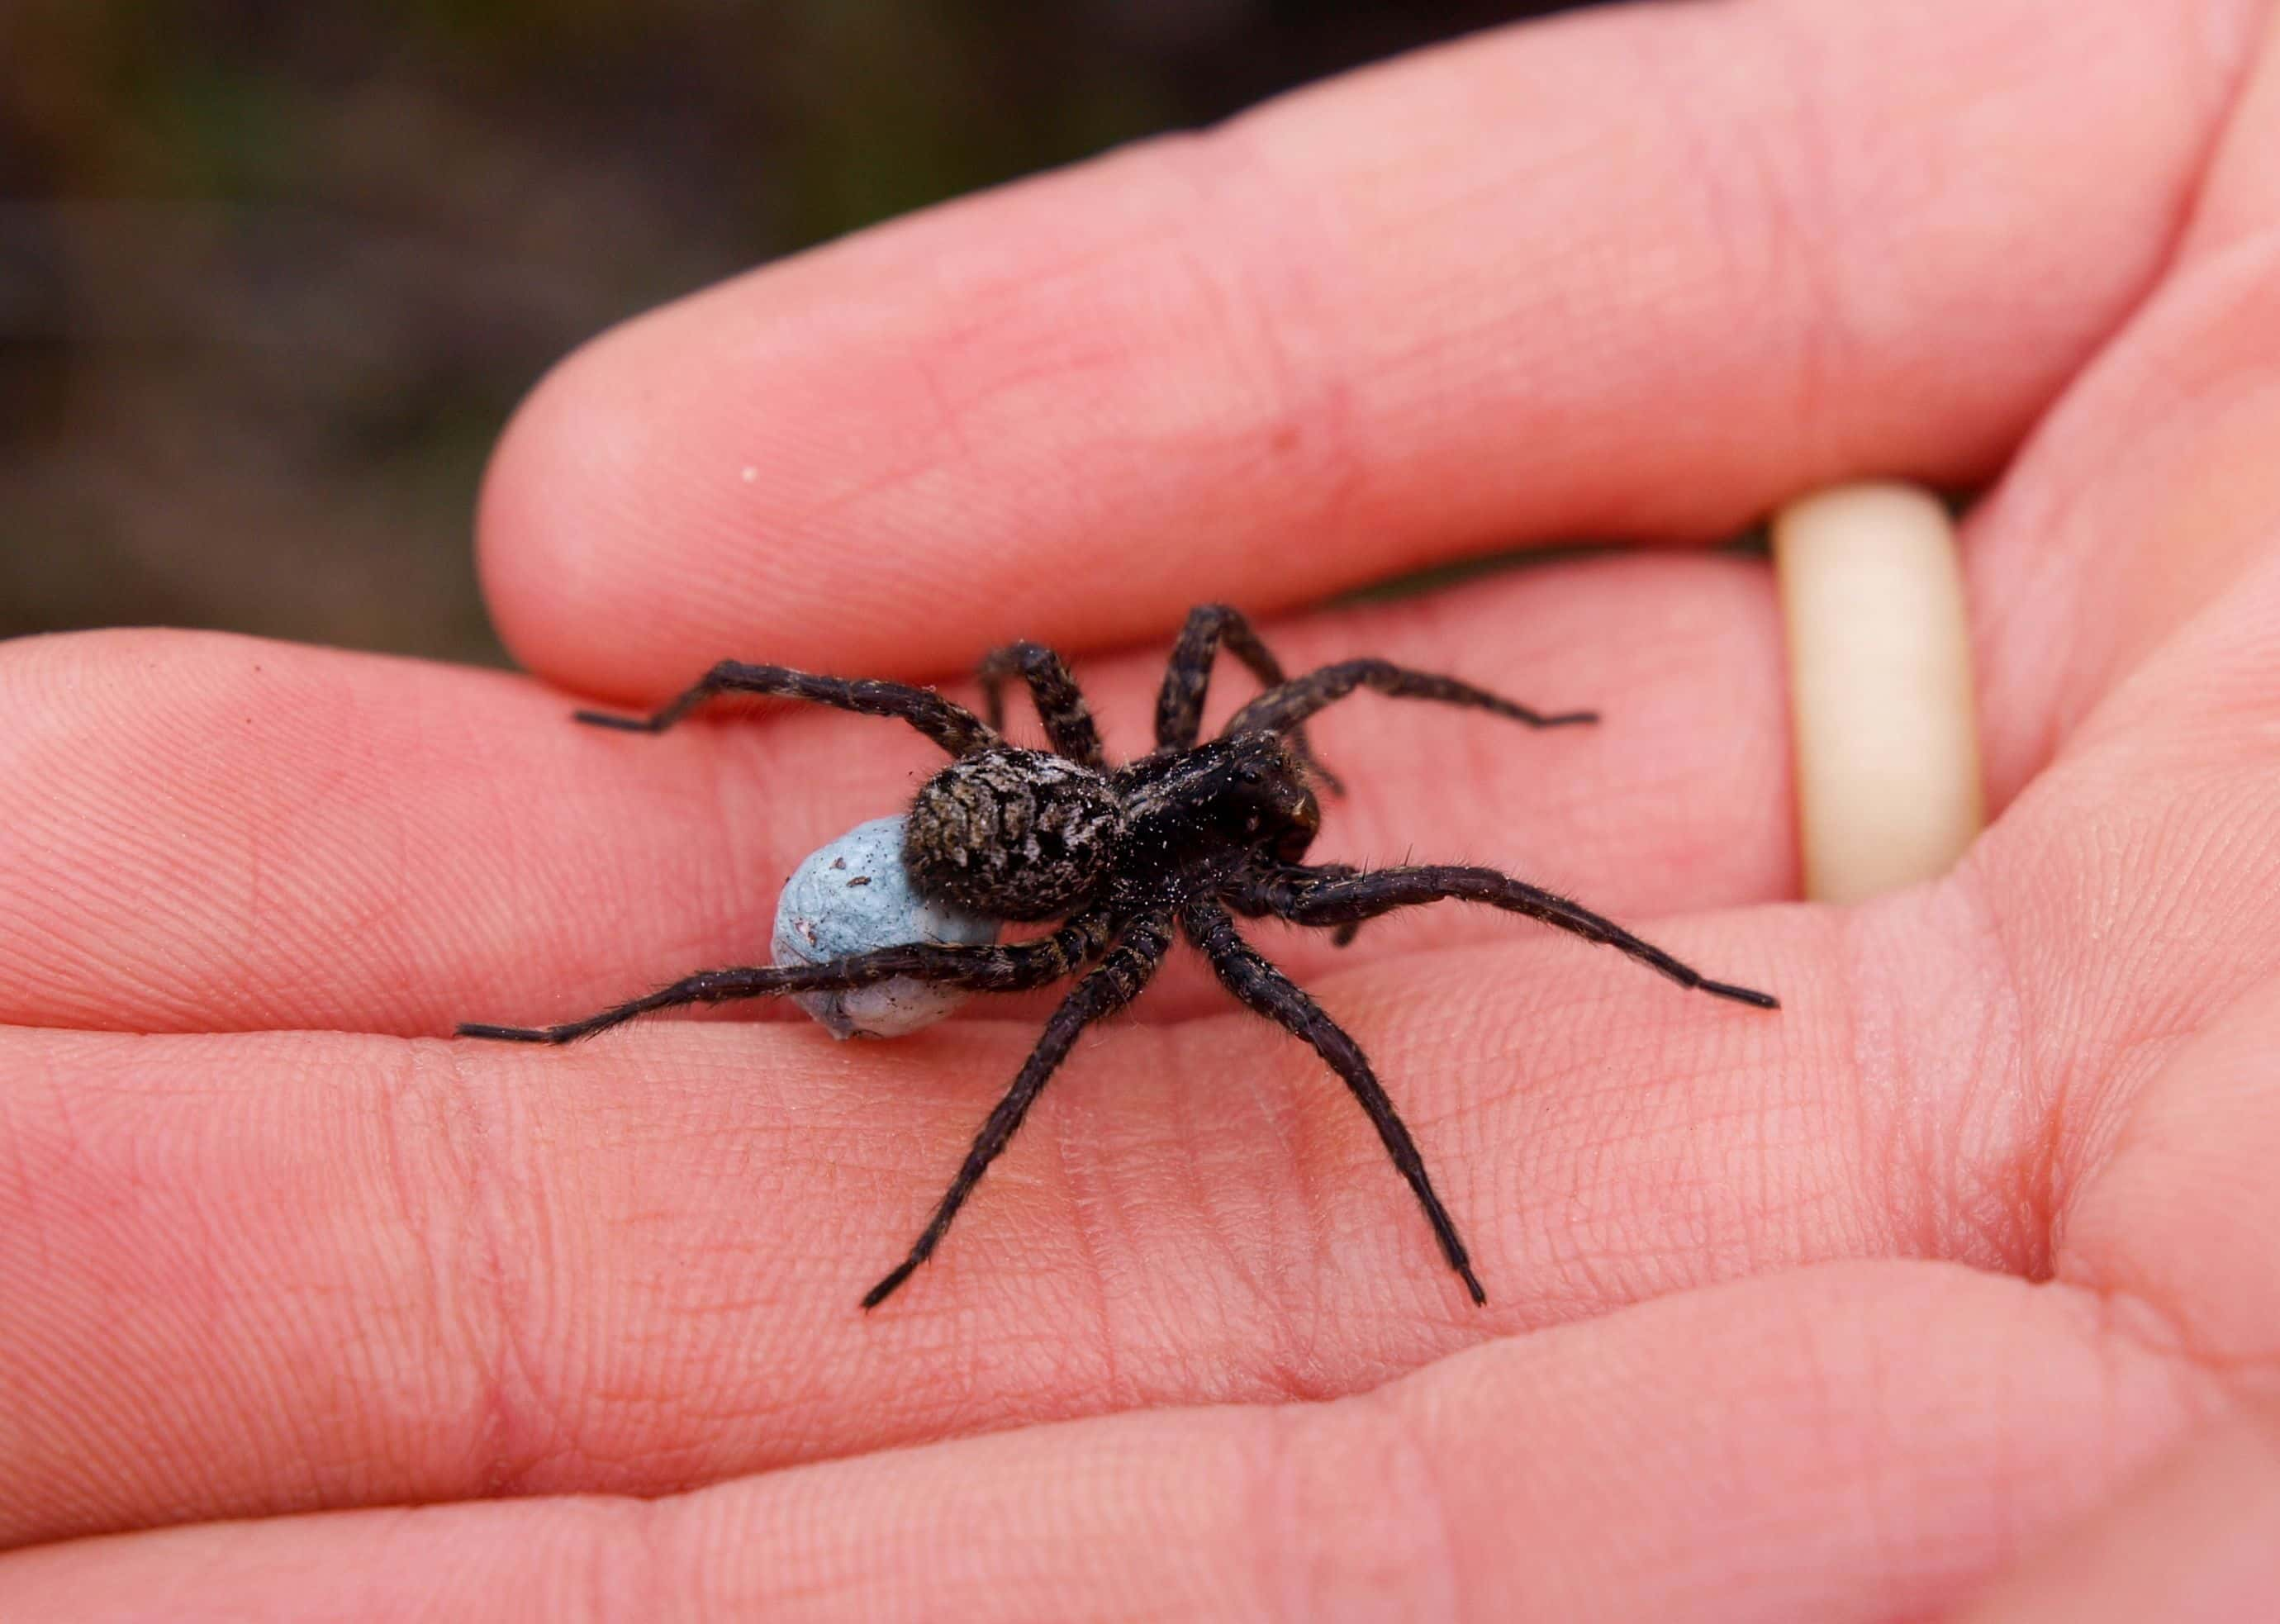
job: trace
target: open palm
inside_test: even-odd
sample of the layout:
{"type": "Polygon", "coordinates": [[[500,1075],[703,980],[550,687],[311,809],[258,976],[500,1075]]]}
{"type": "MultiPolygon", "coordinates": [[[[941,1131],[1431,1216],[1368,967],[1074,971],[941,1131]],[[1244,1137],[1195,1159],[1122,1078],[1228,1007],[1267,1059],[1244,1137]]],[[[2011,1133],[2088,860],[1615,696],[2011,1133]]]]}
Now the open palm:
{"type": "Polygon", "coordinates": [[[1372,926],[1352,949],[1259,933],[1373,1054],[1472,1248],[1490,1305],[1469,1304],[1360,1112],[1314,1058],[1176,963],[1132,1014],[1080,1046],[930,1266],[874,1316],[855,1300],[910,1242],[1045,1007],[1015,999],[893,1044],[836,1045],[803,1020],[651,1021],[558,1053],[444,1040],[458,1020],[558,1020],[694,967],[754,959],[782,875],[824,838],[897,806],[936,757],[894,725],[780,708],[637,741],[570,727],[563,693],[528,680],[212,636],[127,632],[22,642],[0,660],[0,1615],[502,1617],[1172,1616],[1915,1617],[1957,1603],[2193,1426],[2258,1392],[2280,1351],[2280,56],[2252,1],[1812,5],[1618,11],[1483,37],[1287,100],[1201,140],[1156,144],[876,231],[686,301],[599,342],[542,388],[503,444],[483,504],[483,563],[500,625],[531,668],[582,697],[647,702],[724,656],[928,680],[1017,634],[1073,651],[1113,755],[1144,750],[1163,637],[1191,601],[1225,597],[1259,613],[1517,536],[1715,537],[1809,485],[1868,472],[1994,485],[1967,543],[1994,826],[1945,881],[1849,911],[1798,905],[1779,635],[1762,566],[1697,552],[1587,559],[1266,627],[1290,666],[1369,651],[1604,722],[1553,735],[1359,698],[1313,730],[1353,794],[1329,805],[1321,858],[1494,862],[1623,918],[1711,974],[1778,992],[1777,1016],[1686,996],[1623,958],[1503,917],[1447,908],[1372,926]]]}

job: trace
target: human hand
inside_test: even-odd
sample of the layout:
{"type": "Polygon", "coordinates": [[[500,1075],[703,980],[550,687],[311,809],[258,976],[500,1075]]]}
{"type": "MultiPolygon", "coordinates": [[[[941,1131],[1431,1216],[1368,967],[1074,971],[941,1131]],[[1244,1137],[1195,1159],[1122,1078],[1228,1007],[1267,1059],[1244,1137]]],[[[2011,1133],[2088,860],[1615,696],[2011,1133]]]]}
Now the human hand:
{"type": "Polygon", "coordinates": [[[752,958],[782,874],[821,839],[899,804],[929,753],[891,725],[785,710],[634,741],[571,727],[563,695],[520,679],[207,636],[123,632],[18,643],[0,662],[0,1617],[1167,1616],[1919,1617],[1958,1604],[2187,1432],[2269,1384],[2280,1329],[2276,723],[2280,723],[2280,65],[2257,4],[2005,4],[1623,10],[1481,38],[1295,97],[1202,140],[1159,143],[868,234],[666,309],[594,345],[540,390],[501,447],[482,512],[483,566],[500,626],[537,673],[607,703],[651,700],[724,654],[859,674],[940,675],[1014,633],[1073,651],[1115,752],[1140,748],[1163,635],[1192,600],[1271,610],[1514,536],[1715,537],[1805,488],[1868,472],[1999,487],[1968,527],[1992,827],[1948,880],[1848,911],[1797,906],[1778,628],[1762,567],[1729,556],[1599,558],[1269,627],[1290,665],[1375,651],[1606,721],[1555,735],[1358,700],[1315,729],[1354,795],[1330,806],[1322,856],[1491,860],[1579,896],[1719,974],[1780,993],[1775,1017],[1686,997],[1621,959],[1504,919],[1443,909],[1372,927],[1348,954],[1263,935],[1372,1052],[1471,1244],[1491,1302],[1470,1306],[1360,1112],[1311,1054],[1188,978],[1078,1051],[929,1267],[874,1316],[854,1299],[906,1245],[1035,1029],[989,1008],[896,1044],[836,1046],[804,1022],[652,1021],[559,1053],[443,1041],[454,1020],[576,1015],[685,969],[752,958]]]}

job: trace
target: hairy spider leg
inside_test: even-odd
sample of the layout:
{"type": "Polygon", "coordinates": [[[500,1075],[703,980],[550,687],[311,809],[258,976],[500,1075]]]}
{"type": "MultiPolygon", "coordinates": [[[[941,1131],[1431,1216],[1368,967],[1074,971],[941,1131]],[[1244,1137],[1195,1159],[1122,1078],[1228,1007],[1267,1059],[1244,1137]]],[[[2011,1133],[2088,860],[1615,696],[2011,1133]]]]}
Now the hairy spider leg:
{"type": "Polygon", "coordinates": [[[1463,1281],[1475,1305],[1485,1305],[1486,1295],[1471,1266],[1469,1253],[1430,1181],[1420,1151],[1358,1043],[1302,989],[1242,939],[1225,907],[1212,898],[1197,895],[1182,904],[1181,925],[1206,957],[1223,985],[1245,1006],[1275,1021],[1313,1048],[1350,1089],[1375,1128],[1388,1153],[1421,1205],[1448,1263],[1463,1281]]]}
{"type": "Polygon", "coordinates": [[[1027,683],[1055,752],[1097,770],[1106,771],[1106,762],[1089,705],[1065,662],[1050,647],[1022,640],[990,651],[978,668],[987,722],[991,728],[1002,731],[1005,719],[1004,680],[1016,675],[1027,683]]]}
{"type": "Polygon", "coordinates": [[[777,666],[722,660],[695,685],[648,717],[629,717],[589,710],[575,711],[574,720],[592,726],[649,734],[663,733],[710,697],[731,692],[806,700],[859,713],[902,720],[955,757],[961,758],[1000,743],[997,731],[971,712],[933,690],[887,681],[840,679],[777,666]]]}
{"type": "Polygon", "coordinates": [[[1086,1027],[1130,1003],[1146,985],[1167,952],[1171,940],[1171,920],[1160,908],[1134,918],[1117,943],[1076,986],[1056,1010],[1008,1092],[989,1115],[947,1191],[907,1257],[865,1295],[861,1305],[866,1311],[877,1307],[930,1257],[976,1184],[1017,1130],[1033,1103],[1086,1027]]]}
{"type": "Polygon", "coordinates": [[[1377,658],[1358,658],[1325,666],[1269,690],[1239,710],[1222,731],[1222,737],[1251,731],[1285,733],[1327,706],[1365,686],[1386,697],[1422,699],[1480,709],[1539,728],[1595,723],[1598,712],[1585,710],[1548,715],[1448,676],[1413,670],[1377,658]]]}
{"type": "MultiPolygon", "coordinates": [[[[1159,750],[1188,750],[1197,744],[1215,658],[1222,646],[1244,664],[1267,689],[1279,688],[1286,680],[1282,666],[1241,612],[1226,604],[1207,604],[1191,609],[1167,664],[1156,712],[1156,738],[1159,750]]],[[[1344,784],[1312,756],[1302,727],[1294,727],[1288,735],[1302,763],[1334,794],[1344,795],[1344,784]]]]}
{"type": "Polygon", "coordinates": [[[919,943],[887,947],[819,964],[731,967],[698,972],[658,990],[577,1020],[539,1028],[463,1023],[455,1029],[459,1036],[528,1043],[567,1043],[662,1008],[812,991],[844,991],[900,977],[983,991],[1026,991],[1066,977],[1102,953],[1123,920],[1116,912],[1101,908],[1071,920],[1048,936],[1018,943],[971,945],[919,943]]]}
{"type": "MultiPolygon", "coordinates": [[[[1266,870],[1249,868],[1238,870],[1219,892],[1221,901],[1246,917],[1282,919],[1280,884],[1291,870],[1286,865],[1266,870]]],[[[1297,872],[1318,878],[1352,878],[1365,871],[1346,864],[1310,865],[1297,872]]],[[[1357,919],[1334,927],[1332,944],[1341,949],[1352,943],[1363,922],[1357,919]]]]}
{"type": "Polygon", "coordinates": [[[1303,926],[1331,927],[1356,924],[1402,907],[1452,899],[1477,902],[1529,917],[1594,943],[1611,946],[1685,987],[1760,1008],[1778,1009],[1778,999],[1764,992],[1710,980],[1676,958],[1575,903],[1490,868],[1454,866],[1415,866],[1357,873],[1296,866],[1239,877],[1236,883],[1251,887],[1242,904],[1303,926]]]}

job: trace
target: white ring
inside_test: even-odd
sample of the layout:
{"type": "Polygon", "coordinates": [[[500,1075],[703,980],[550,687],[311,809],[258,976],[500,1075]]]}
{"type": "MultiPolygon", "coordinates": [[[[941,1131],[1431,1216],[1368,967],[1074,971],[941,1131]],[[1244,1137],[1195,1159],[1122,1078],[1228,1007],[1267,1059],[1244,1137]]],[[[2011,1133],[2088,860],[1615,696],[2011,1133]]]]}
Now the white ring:
{"type": "Polygon", "coordinates": [[[1982,827],[1983,809],[1967,614],[1953,527],[1943,505],[1927,491],[1902,483],[1837,487],[1791,504],[1773,521],[1773,546],[1789,651],[1795,771],[1806,897],[1847,904],[1945,874],[1982,827]]]}

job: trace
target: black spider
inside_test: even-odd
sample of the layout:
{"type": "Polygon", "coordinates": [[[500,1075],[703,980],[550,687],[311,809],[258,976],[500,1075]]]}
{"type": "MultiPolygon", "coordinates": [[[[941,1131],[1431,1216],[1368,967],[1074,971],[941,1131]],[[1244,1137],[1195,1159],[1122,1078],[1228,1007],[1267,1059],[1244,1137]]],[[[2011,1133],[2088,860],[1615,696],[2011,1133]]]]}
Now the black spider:
{"type": "Polygon", "coordinates": [[[909,722],[954,758],[919,789],[906,827],[905,861],[921,895],[1004,920],[1066,920],[1051,935],[1011,945],[894,945],[821,964],[711,969],[580,1020],[539,1029],[462,1024],[461,1036],[565,1043],[659,1008],[743,997],[851,989],[902,977],[989,991],[1026,990],[1085,971],[986,1123],[910,1254],[862,1299],[874,1308],[926,1260],[1084,1027],[1132,1002],[1167,952],[1176,924],[1238,1001],[1307,1043],[1352,1090],[1425,1212],[1446,1258],[1478,1305],[1486,1297],[1410,1135],[1358,1044],[1307,994],[1241,939],[1229,912],[1337,929],[1342,943],[1366,920],[1406,905],[1452,898],[1486,903],[1615,948],[1687,987],[1771,1010],[1774,997],[1713,980],[1580,905],[1489,868],[1428,865],[1370,871],[1302,863],[1321,821],[1307,775],[1336,783],[1308,758],[1304,720],[1357,689],[1475,707],[1540,728],[1596,720],[1591,712],[1544,715],[1462,682],[1367,658],[1340,662],[1290,681],[1244,617],[1223,604],[1191,611],[1169,664],[1156,712],[1157,751],[1120,768],[1107,765],[1084,699],[1059,657],[1041,645],[1019,642],[990,654],[982,666],[987,721],[928,689],[728,662],[645,720],[580,711],[581,722],[654,735],[726,691],[798,698],[909,722]],[[1222,643],[1267,685],[1211,742],[1197,743],[1211,667],[1222,643]],[[1055,753],[1015,748],[1002,738],[1002,681],[1012,675],[1028,684],[1055,753]]]}

